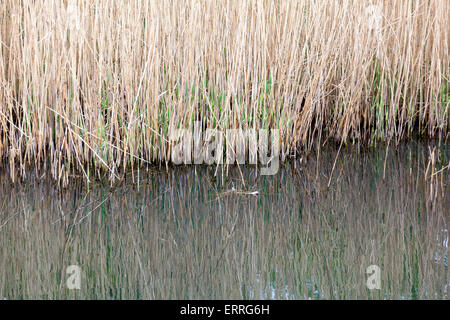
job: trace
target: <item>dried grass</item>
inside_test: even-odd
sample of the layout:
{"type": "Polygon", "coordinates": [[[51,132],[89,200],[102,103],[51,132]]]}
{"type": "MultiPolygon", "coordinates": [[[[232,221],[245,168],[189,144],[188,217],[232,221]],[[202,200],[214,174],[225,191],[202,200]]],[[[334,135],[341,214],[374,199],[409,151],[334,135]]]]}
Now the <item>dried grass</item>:
{"type": "Polygon", "coordinates": [[[111,180],[121,178],[126,171],[149,163],[170,161],[171,145],[168,141],[168,132],[177,127],[191,128],[194,120],[201,120],[205,128],[280,128],[283,156],[294,155],[331,139],[346,143],[367,144],[417,135],[447,139],[449,112],[449,0],[412,0],[386,1],[350,0],[217,1],[199,0],[148,1],[96,0],[46,0],[22,1],[4,0],[0,5],[0,158],[8,163],[11,178],[24,177],[27,165],[44,166],[60,184],[66,184],[71,173],[82,174],[87,180],[107,172],[111,180]]]}

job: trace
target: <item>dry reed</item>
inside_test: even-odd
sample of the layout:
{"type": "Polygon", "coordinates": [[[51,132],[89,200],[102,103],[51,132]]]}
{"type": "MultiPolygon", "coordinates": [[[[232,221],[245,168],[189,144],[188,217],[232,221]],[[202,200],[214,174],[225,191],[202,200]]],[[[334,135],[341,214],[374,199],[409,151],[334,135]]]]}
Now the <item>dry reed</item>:
{"type": "Polygon", "coordinates": [[[82,174],[87,180],[106,172],[112,180],[122,177],[125,171],[150,163],[170,161],[171,144],[167,136],[173,128],[191,128],[195,120],[201,120],[204,128],[280,128],[282,157],[291,156],[332,139],[343,143],[370,144],[380,140],[400,139],[417,135],[447,139],[449,112],[449,0],[401,0],[395,1],[327,0],[248,0],[238,1],[216,0],[131,1],[111,0],[43,0],[23,1],[3,0],[0,5],[0,158],[13,179],[24,176],[29,165],[50,170],[52,177],[62,184],[67,184],[70,174],[82,174]]]}

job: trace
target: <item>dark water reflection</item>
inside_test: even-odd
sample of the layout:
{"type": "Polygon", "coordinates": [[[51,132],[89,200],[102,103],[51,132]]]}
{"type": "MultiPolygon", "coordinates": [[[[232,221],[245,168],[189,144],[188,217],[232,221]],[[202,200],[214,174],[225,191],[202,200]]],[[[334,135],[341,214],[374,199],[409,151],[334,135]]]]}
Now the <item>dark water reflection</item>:
{"type": "Polygon", "coordinates": [[[220,299],[224,298],[265,299],[315,299],[319,298],[380,299],[448,298],[449,275],[448,270],[449,170],[438,171],[448,163],[448,149],[443,148],[432,157],[428,146],[413,143],[396,151],[375,150],[364,154],[342,150],[335,164],[336,151],[322,152],[318,160],[314,157],[303,163],[287,165],[275,177],[259,177],[253,168],[230,169],[230,173],[214,177],[214,167],[180,168],[163,173],[152,172],[133,176],[134,180],[112,188],[100,185],[85,187],[75,185],[61,193],[51,184],[31,178],[20,185],[11,186],[5,175],[1,176],[0,193],[0,298],[161,299],[220,299]],[[67,290],[66,285],[66,267],[77,264],[81,269],[81,290],[67,290]],[[381,271],[381,290],[369,290],[366,285],[367,277],[366,270],[369,265],[378,265],[381,271]]]}

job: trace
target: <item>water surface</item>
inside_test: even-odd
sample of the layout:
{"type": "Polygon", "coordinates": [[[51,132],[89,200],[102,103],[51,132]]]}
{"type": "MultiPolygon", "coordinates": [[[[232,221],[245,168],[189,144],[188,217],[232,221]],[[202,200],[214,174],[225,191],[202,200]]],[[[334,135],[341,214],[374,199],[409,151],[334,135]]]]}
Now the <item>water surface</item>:
{"type": "Polygon", "coordinates": [[[439,171],[448,161],[448,149],[443,148],[433,157],[429,145],[412,143],[397,150],[376,149],[364,154],[351,150],[331,151],[322,151],[319,157],[311,156],[306,163],[298,161],[286,165],[273,177],[258,176],[259,169],[244,167],[230,169],[228,173],[209,167],[172,168],[167,171],[152,169],[148,173],[136,172],[120,185],[112,187],[98,183],[87,187],[76,183],[62,192],[44,178],[30,178],[20,184],[12,185],[4,172],[0,180],[0,298],[87,299],[411,299],[448,299],[449,274],[448,269],[449,175],[447,170],[439,171]],[[78,265],[81,269],[81,290],[69,290],[66,286],[68,265],[78,265]],[[368,290],[366,268],[376,264],[380,269],[380,289],[368,290]]]}

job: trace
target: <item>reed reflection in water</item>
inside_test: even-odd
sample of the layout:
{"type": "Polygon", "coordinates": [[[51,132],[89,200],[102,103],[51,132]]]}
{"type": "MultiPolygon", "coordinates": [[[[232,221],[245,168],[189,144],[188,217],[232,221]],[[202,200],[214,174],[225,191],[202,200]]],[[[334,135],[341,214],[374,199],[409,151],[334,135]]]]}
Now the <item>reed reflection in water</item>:
{"type": "Polygon", "coordinates": [[[214,177],[215,168],[200,167],[171,169],[167,172],[140,174],[139,183],[129,181],[113,188],[101,185],[86,187],[75,185],[61,193],[50,183],[31,178],[20,185],[10,185],[4,174],[0,180],[0,296],[9,299],[28,298],[57,299],[298,299],[448,299],[449,274],[448,270],[449,178],[448,170],[440,170],[439,164],[448,164],[448,150],[440,150],[439,154],[431,154],[429,146],[412,144],[395,151],[376,150],[366,154],[343,150],[336,159],[336,151],[322,152],[318,160],[314,156],[305,163],[290,164],[273,177],[256,176],[257,170],[245,167],[230,169],[228,175],[214,177]],[[77,264],[81,269],[81,290],[67,290],[66,285],[66,267],[77,264]],[[381,271],[381,290],[368,290],[366,267],[377,264],[381,271]]]}

